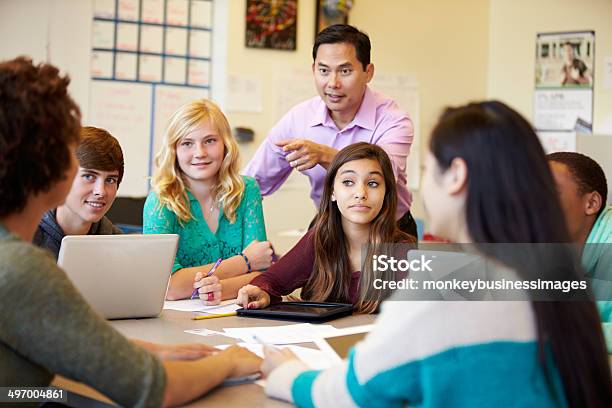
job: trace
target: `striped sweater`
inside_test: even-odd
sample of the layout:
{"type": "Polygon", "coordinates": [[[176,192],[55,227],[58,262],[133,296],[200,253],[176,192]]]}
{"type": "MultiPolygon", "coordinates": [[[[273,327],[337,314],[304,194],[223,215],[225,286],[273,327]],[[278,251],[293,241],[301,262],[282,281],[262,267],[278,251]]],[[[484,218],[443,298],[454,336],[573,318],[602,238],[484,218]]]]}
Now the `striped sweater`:
{"type": "Polygon", "coordinates": [[[495,405],[521,407],[567,407],[559,374],[549,353],[546,364],[550,374],[550,386],[546,379],[545,370],[539,361],[534,316],[530,303],[517,301],[511,302],[416,302],[386,301],[373,331],[352,350],[346,362],[323,371],[311,371],[299,361],[286,362],[269,375],[266,391],[269,396],[286,400],[302,407],[346,407],[357,406],[380,407],[399,407],[408,405],[412,407],[489,407],[495,405]]]}

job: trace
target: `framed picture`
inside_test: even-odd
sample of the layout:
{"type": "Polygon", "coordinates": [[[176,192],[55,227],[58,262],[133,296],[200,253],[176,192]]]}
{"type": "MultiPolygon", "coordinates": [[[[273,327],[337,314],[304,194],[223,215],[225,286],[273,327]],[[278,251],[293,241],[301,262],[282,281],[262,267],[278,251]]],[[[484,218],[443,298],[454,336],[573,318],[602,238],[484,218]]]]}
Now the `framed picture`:
{"type": "Polygon", "coordinates": [[[352,0],[317,0],[316,2],[315,37],[322,30],[331,25],[338,24],[348,24],[348,15],[352,5],[352,0]]]}
{"type": "Polygon", "coordinates": [[[297,0],[247,0],[246,13],[246,22],[245,45],[252,48],[261,48],[283,50],[296,50],[297,18],[297,0]]]}

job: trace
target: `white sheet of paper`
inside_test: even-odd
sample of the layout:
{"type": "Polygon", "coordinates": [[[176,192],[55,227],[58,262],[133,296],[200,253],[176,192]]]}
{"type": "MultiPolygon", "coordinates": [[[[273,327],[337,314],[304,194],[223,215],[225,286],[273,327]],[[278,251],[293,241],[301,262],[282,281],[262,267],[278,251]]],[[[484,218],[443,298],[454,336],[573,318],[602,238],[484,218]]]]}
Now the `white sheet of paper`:
{"type": "Polygon", "coordinates": [[[540,130],[573,131],[579,118],[584,121],[592,124],[593,110],[593,93],[592,89],[574,89],[535,89],[534,94],[534,110],[533,123],[536,129],[540,130]]]}
{"type": "Polygon", "coordinates": [[[195,30],[190,30],[190,45],[189,56],[196,57],[207,58],[211,56],[211,36],[209,31],[195,30]]]}
{"type": "Polygon", "coordinates": [[[119,19],[133,21],[137,21],[139,16],[139,8],[140,0],[119,0],[118,9],[119,19]]]}
{"type": "Polygon", "coordinates": [[[276,68],[273,74],[276,82],[284,85],[277,88],[274,113],[273,117],[276,122],[292,108],[296,105],[316,95],[317,92],[313,82],[313,74],[310,68],[299,66],[301,67],[290,67],[276,68]]]}
{"type": "Polygon", "coordinates": [[[93,51],[91,61],[91,76],[97,78],[112,78],[113,74],[113,52],[109,51],[93,51]]]}
{"type": "Polygon", "coordinates": [[[176,25],[186,26],[188,23],[188,0],[167,0],[166,18],[167,24],[176,25]]]}
{"type": "Polygon", "coordinates": [[[562,151],[576,152],[576,132],[572,131],[537,131],[536,133],[544,149],[546,154],[562,151]]]}
{"type": "Polygon", "coordinates": [[[161,82],[162,74],[162,57],[160,56],[141,55],[139,69],[140,69],[139,76],[139,80],[147,82],[161,82]]]}
{"type": "Polygon", "coordinates": [[[141,29],[140,50],[144,52],[158,53],[162,53],[163,43],[163,28],[156,26],[149,26],[143,25],[141,29]]]}
{"type": "Polygon", "coordinates": [[[260,342],[255,339],[255,336],[262,341],[269,344],[278,345],[311,342],[315,339],[325,335],[331,335],[339,330],[330,325],[323,325],[317,324],[304,323],[279,326],[265,327],[231,328],[224,328],[224,331],[233,337],[242,339],[244,343],[257,344],[260,342]]]}
{"type": "Polygon", "coordinates": [[[191,26],[198,27],[207,28],[211,28],[212,16],[212,1],[200,0],[191,0],[191,26]]]}
{"type": "Polygon", "coordinates": [[[186,76],[186,60],[181,58],[176,58],[168,57],[164,59],[165,63],[165,75],[164,82],[170,83],[181,84],[185,84],[186,76]]]}
{"type": "Polygon", "coordinates": [[[114,45],[114,23],[105,21],[94,21],[92,27],[92,47],[97,48],[112,49],[114,45]]]}
{"type": "Polygon", "coordinates": [[[180,28],[166,28],[166,46],[165,53],[168,54],[184,56],[187,52],[187,30],[180,28]]]}
{"type": "Polygon", "coordinates": [[[111,19],[115,17],[115,0],[95,0],[94,7],[94,16],[101,18],[111,18],[111,19]]]}
{"type": "Polygon", "coordinates": [[[155,23],[159,24],[163,23],[164,5],[164,0],[143,0],[142,5],[142,22],[155,23]]]}
{"type": "Polygon", "coordinates": [[[606,56],[604,59],[603,75],[604,79],[603,81],[605,90],[612,90],[612,56],[606,56]]]}
{"type": "Polygon", "coordinates": [[[138,25],[130,23],[117,23],[117,49],[121,50],[136,51],[138,43],[138,25]]]}
{"type": "MultiPolygon", "coordinates": [[[[323,352],[317,349],[310,348],[299,346],[291,345],[289,346],[281,346],[282,349],[287,348],[294,352],[296,356],[312,369],[317,370],[325,369],[331,366],[331,362],[323,352]]],[[[238,343],[237,345],[245,348],[264,359],[263,344],[238,343]]],[[[215,346],[219,349],[225,349],[231,346],[230,344],[225,345],[215,346]]]]}
{"type": "Polygon", "coordinates": [[[263,111],[263,89],[262,81],[259,77],[252,75],[229,75],[228,77],[226,90],[227,94],[227,112],[240,112],[259,113],[263,111]]]}
{"type": "Polygon", "coordinates": [[[204,328],[197,328],[199,329],[195,329],[185,330],[184,332],[189,334],[193,334],[206,337],[216,335],[228,337],[225,333],[217,331],[204,328]]]}
{"type": "Polygon", "coordinates": [[[220,314],[229,313],[234,311],[241,307],[235,303],[236,299],[222,301],[220,305],[208,306],[203,304],[203,302],[199,299],[184,299],[186,300],[170,301],[165,301],[163,309],[193,312],[204,312],[210,314],[220,314]]]}

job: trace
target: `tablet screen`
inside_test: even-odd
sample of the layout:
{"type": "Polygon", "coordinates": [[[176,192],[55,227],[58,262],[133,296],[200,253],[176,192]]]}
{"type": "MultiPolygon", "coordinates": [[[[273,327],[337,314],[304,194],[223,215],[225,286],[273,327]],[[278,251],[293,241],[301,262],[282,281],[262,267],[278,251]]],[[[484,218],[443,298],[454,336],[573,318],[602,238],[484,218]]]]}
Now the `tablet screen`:
{"type": "Polygon", "coordinates": [[[287,304],[286,303],[281,303],[270,306],[264,310],[276,312],[286,312],[317,315],[326,312],[330,310],[330,306],[311,306],[291,304],[287,304]]]}
{"type": "Polygon", "coordinates": [[[351,304],[347,304],[323,302],[282,302],[263,309],[239,309],[236,311],[239,316],[300,321],[312,321],[321,322],[339,318],[351,314],[353,307],[351,304]]]}

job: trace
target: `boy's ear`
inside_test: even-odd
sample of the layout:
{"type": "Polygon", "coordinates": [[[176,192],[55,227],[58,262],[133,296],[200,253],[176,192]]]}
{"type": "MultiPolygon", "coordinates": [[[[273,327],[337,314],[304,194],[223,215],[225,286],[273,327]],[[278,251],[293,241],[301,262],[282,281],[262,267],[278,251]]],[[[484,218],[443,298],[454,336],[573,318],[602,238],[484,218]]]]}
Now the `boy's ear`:
{"type": "Polygon", "coordinates": [[[589,215],[594,215],[598,213],[602,206],[603,202],[601,195],[596,191],[594,191],[586,194],[585,207],[585,214],[591,216],[589,215]]]}

